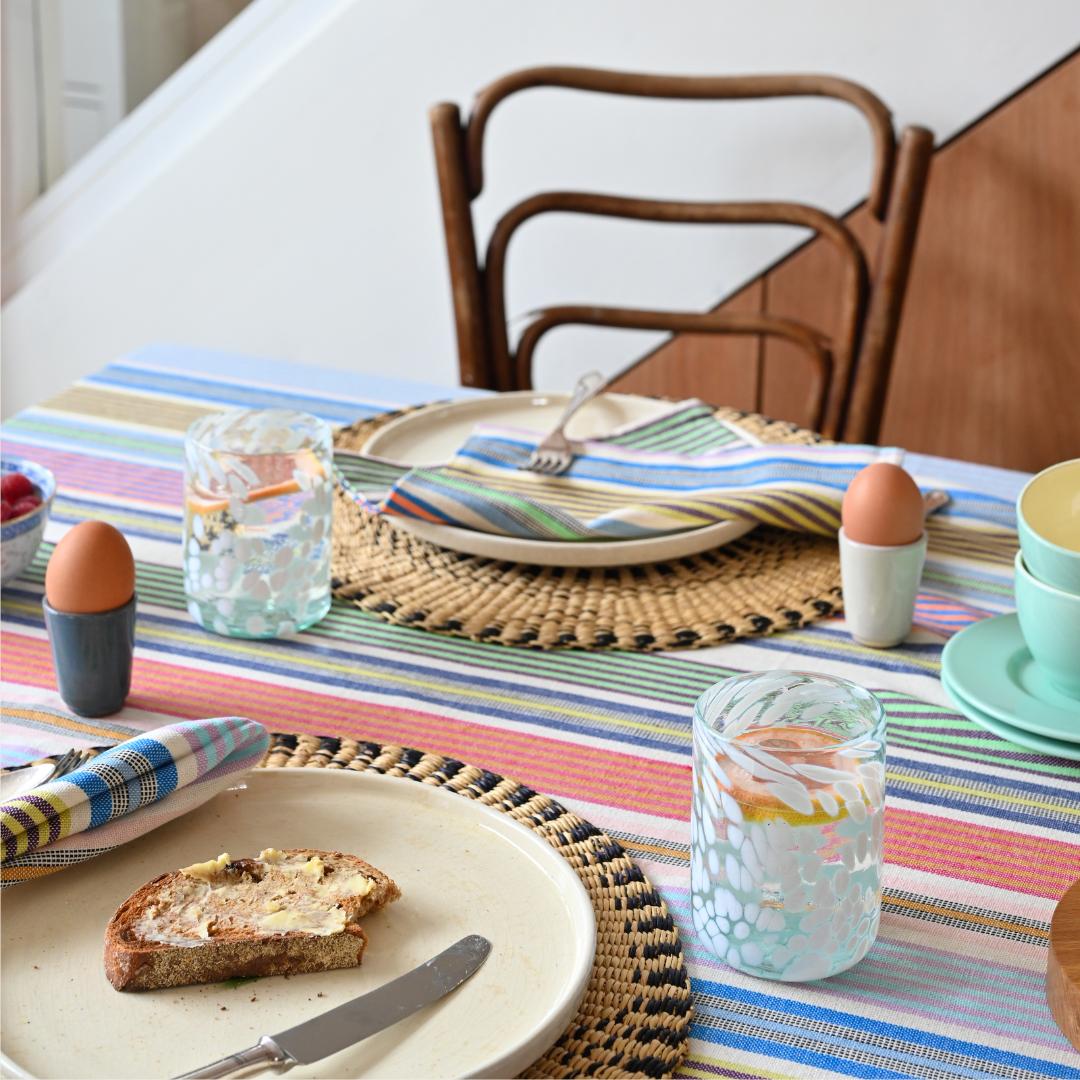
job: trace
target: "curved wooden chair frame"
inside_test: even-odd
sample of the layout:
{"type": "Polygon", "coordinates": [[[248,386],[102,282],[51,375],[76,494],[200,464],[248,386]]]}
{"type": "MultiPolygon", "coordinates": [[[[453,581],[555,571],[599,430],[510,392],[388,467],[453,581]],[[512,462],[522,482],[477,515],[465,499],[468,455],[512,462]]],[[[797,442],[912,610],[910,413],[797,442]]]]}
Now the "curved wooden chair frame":
{"type": "Polygon", "coordinates": [[[463,124],[458,106],[444,102],[430,110],[446,238],[463,384],[506,390],[530,387],[534,350],[545,333],[558,326],[573,324],[679,332],[778,336],[797,345],[811,366],[808,411],[818,429],[828,437],[873,442],[879,429],[932,148],[931,132],[911,126],[896,141],[890,112],[870,90],[843,79],[819,75],[780,75],[709,77],[647,75],[569,67],[542,67],[513,72],[478,93],[469,120],[463,124]],[[511,94],[537,87],[554,87],[611,94],[689,100],[816,96],[843,101],[859,109],[870,127],[874,148],[874,167],[868,203],[871,212],[883,225],[874,273],[858,240],[844,222],[816,207],[794,202],[697,202],[643,199],[570,191],[542,192],[514,205],[496,222],[480,264],[470,204],[484,189],[484,133],[493,110],[511,94]],[[510,240],[524,223],[546,213],[570,213],[659,222],[718,224],[784,224],[804,227],[832,243],[844,265],[839,325],[831,337],[803,323],[774,316],[655,311],[608,307],[560,306],[535,312],[512,353],[508,335],[505,302],[506,268],[510,240]]]}

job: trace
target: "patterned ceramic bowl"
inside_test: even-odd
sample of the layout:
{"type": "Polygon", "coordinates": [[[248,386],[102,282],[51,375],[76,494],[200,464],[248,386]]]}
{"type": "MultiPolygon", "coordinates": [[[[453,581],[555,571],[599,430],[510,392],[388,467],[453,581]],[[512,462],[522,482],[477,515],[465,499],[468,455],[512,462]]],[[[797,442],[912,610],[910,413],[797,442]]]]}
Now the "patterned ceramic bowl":
{"type": "Polygon", "coordinates": [[[16,472],[24,474],[34,485],[42,500],[41,505],[34,511],[3,523],[0,527],[0,582],[4,585],[24,572],[32,562],[42,539],[56,488],[55,480],[51,472],[42,466],[21,458],[4,456],[0,461],[0,472],[5,475],[16,472]]]}

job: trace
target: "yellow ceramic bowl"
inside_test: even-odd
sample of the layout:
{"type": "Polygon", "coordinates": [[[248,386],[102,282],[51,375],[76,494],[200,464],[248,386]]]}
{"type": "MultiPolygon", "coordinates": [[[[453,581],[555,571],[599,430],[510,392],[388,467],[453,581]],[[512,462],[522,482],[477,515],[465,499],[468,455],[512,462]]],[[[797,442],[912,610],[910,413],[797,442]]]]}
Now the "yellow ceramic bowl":
{"type": "Polygon", "coordinates": [[[1075,595],[1080,595],[1080,458],[1052,466],[1033,477],[1023,489],[1017,501],[1017,517],[1021,548],[1027,568],[1034,577],[1045,584],[1075,595]]]}

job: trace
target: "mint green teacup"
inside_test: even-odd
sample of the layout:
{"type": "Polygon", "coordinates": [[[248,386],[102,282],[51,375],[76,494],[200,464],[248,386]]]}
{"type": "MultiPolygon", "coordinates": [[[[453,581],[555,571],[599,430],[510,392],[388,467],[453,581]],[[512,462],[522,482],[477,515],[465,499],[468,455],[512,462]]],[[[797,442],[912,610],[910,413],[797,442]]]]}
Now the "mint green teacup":
{"type": "Polygon", "coordinates": [[[1080,595],[1073,595],[1037,580],[1026,567],[1022,551],[1018,552],[1015,561],[1015,596],[1020,625],[1025,641],[1035,660],[1056,687],[1071,696],[1080,699],[1080,595]]]}
{"type": "Polygon", "coordinates": [[[1016,508],[1020,545],[1028,570],[1040,581],[1074,595],[1080,595],[1080,458],[1052,466],[1033,477],[1020,493],[1016,508]]]}

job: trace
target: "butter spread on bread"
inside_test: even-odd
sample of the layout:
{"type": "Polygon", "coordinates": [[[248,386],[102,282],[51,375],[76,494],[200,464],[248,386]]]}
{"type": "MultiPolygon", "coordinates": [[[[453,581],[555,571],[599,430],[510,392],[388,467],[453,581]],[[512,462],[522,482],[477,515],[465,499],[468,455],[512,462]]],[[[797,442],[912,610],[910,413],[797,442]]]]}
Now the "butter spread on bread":
{"type": "Polygon", "coordinates": [[[256,974],[298,973],[359,964],[367,939],[356,920],[399,897],[397,885],[380,871],[352,855],[308,849],[267,849],[254,858],[234,859],[227,853],[164,875],[144,885],[121,906],[106,929],[105,971],[116,989],[151,989],[256,974]]]}
{"type": "Polygon", "coordinates": [[[225,852],[219,858],[180,869],[178,878],[163,886],[134,927],[140,939],[190,947],[230,931],[245,930],[257,935],[302,931],[323,936],[344,930],[348,914],[341,901],[368,896],[376,882],[362,873],[328,868],[320,856],[294,855],[266,848],[257,858],[234,860],[225,852]]]}

